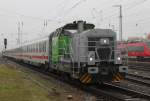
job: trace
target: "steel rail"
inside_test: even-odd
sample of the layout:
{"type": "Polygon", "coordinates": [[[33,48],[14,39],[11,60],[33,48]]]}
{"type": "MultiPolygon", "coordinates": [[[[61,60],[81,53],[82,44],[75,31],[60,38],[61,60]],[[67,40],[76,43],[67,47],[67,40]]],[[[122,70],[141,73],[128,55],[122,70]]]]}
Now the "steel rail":
{"type": "Polygon", "coordinates": [[[148,77],[137,75],[132,74],[128,74],[128,77],[127,75],[125,79],[128,81],[134,82],[140,84],[144,85],[148,87],[150,87],[150,78],[148,77]]]}
{"type": "MultiPolygon", "coordinates": [[[[144,101],[146,101],[144,100],[149,101],[150,97],[150,95],[148,94],[146,94],[142,92],[137,91],[124,87],[113,84],[109,83],[105,83],[106,86],[111,88],[111,87],[117,90],[122,91],[128,94],[132,97],[134,98],[132,99],[136,98],[140,98],[138,99],[142,98],[144,101]]],[[[141,99],[140,101],[142,101],[141,99]]]]}

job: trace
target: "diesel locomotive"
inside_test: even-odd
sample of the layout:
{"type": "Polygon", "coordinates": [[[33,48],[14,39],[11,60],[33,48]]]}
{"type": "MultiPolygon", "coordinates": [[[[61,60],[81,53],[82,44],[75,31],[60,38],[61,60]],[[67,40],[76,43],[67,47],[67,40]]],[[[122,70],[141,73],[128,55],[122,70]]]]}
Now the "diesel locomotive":
{"type": "Polygon", "coordinates": [[[56,31],[52,32],[48,37],[28,43],[25,44],[17,48],[5,51],[4,56],[8,57],[24,62],[34,65],[38,65],[43,67],[43,70],[46,66],[46,70],[51,71],[57,71],[57,72],[62,74],[62,78],[63,76],[67,76],[70,78],[76,79],[85,84],[101,82],[105,82],[118,81],[124,78],[124,77],[128,71],[128,69],[127,65],[125,61],[122,61],[122,57],[120,53],[120,50],[117,49],[117,44],[116,33],[110,29],[96,29],[94,24],[87,23],[84,21],[76,21],[72,23],[69,23],[60,28],[56,29],[56,31]]]}

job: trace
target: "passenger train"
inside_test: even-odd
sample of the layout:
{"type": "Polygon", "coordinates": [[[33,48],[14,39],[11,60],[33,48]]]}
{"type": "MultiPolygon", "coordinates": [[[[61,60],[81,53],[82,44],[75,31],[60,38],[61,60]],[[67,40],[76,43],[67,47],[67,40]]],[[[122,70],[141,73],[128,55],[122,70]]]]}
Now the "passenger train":
{"type": "Polygon", "coordinates": [[[122,54],[125,54],[123,53],[127,54],[129,59],[135,59],[139,60],[146,59],[150,59],[150,41],[138,41],[134,42],[129,42],[119,43],[118,41],[118,49],[121,50],[122,54]]]}
{"type": "Polygon", "coordinates": [[[129,43],[127,44],[128,50],[128,56],[133,58],[133,57],[141,60],[142,59],[146,58],[150,58],[150,42],[146,41],[142,41],[144,42],[135,42],[129,43]]]}
{"type": "Polygon", "coordinates": [[[128,71],[128,67],[127,67],[126,63],[123,63],[122,58],[120,51],[120,50],[117,49],[117,44],[116,33],[113,31],[109,29],[94,29],[95,25],[93,24],[87,23],[84,21],[76,21],[72,23],[69,23],[60,28],[56,29],[56,31],[52,32],[48,37],[29,43],[23,45],[18,48],[13,49],[9,50],[6,50],[3,55],[6,57],[12,58],[29,64],[40,66],[44,69],[51,72],[57,71],[57,72],[62,74],[62,78],[64,76],[68,76],[69,78],[78,80],[83,83],[86,84],[101,82],[106,82],[119,81],[124,78],[124,77],[128,71]]]}

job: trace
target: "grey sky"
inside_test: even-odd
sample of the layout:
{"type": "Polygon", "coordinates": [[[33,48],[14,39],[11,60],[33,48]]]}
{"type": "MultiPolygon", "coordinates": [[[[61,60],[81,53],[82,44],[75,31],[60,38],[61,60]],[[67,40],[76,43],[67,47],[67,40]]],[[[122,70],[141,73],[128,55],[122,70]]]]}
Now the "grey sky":
{"type": "Polygon", "coordinates": [[[17,42],[17,30],[18,22],[23,22],[23,26],[22,30],[21,30],[23,34],[22,39],[23,37],[23,42],[25,41],[34,39],[46,36],[47,35],[54,30],[62,25],[63,25],[68,22],[72,22],[72,21],[81,19],[96,24],[96,27],[107,28],[112,28],[112,25],[116,26],[115,27],[115,29],[118,33],[118,25],[119,20],[118,18],[119,14],[119,10],[117,7],[113,7],[113,5],[122,4],[123,8],[123,38],[127,39],[125,38],[132,36],[143,36],[145,32],[146,33],[150,33],[150,0],[0,0],[0,46],[1,46],[0,50],[4,49],[3,48],[3,39],[4,37],[8,38],[8,48],[12,48],[16,46],[17,42]],[[47,20],[47,26],[44,27],[44,20],[47,20]]]}

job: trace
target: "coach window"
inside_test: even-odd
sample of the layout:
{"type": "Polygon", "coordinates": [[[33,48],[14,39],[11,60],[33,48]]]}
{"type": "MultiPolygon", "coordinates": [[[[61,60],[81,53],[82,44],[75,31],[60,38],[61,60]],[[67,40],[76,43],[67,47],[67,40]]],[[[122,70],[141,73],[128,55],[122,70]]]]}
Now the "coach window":
{"type": "Polygon", "coordinates": [[[45,52],[45,45],[43,41],[43,52],[45,52]]]}
{"type": "Polygon", "coordinates": [[[39,44],[37,43],[36,49],[37,47],[37,52],[39,52],[39,44]]]}
{"type": "Polygon", "coordinates": [[[42,52],[44,52],[44,41],[42,44],[42,52]]]}
{"type": "Polygon", "coordinates": [[[28,45],[27,47],[27,53],[28,51],[28,45]]]}
{"type": "Polygon", "coordinates": [[[42,52],[42,43],[40,43],[40,52],[42,52]]]}
{"type": "Polygon", "coordinates": [[[46,40],[45,42],[45,53],[46,51],[46,40]]]}
{"type": "Polygon", "coordinates": [[[35,52],[35,44],[33,44],[33,52],[35,52]]]}
{"type": "Polygon", "coordinates": [[[45,52],[45,42],[43,42],[43,52],[45,52]]]}
{"type": "Polygon", "coordinates": [[[40,52],[42,52],[42,49],[43,45],[44,44],[40,43],[40,52]]]}
{"type": "Polygon", "coordinates": [[[32,51],[32,46],[30,44],[30,52],[32,52],[31,49],[32,51]]]}
{"type": "Polygon", "coordinates": [[[44,43],[44,52],[46,52],[46,40],[44,43]]]}
{"type": "Polygon", "coordinates": [[[43,52],[45,52],[45,45],[43,41],[43,52]]]}
{"type": "Polygon", "coordinates": [[[28,52],[30,52],[30,44],[29,47],[28,52]]]}
{"type": "Polygon", "coordinates": [[[30,51],[32,54],[32,45],[30,45],[30,51]]]}
{"type": "Polygon", "coordinates": [[[35,53],[36,51],[36,43],[35,45],[35,53]]]}
{"type": "Polygon", "coordinates": [[[34,45],[32,43],[32,53],[34,50],[34,45]]]}
{"type": "Polygon", "coordinates": [[[41,52],[43,52],[43,43],[41,41],[41,52]]]}
{"type": "Polygon", "coordinates": [[[32,54],[34,50],[34,45],[32,43],[32,54]]]}
{"type": "Polygon", "coordinates": [[[143,52],[144,51],[144,47],[142,46],[128,46],[128,51],[131,52],[143,52]]]}
{"type": "Polygon", "coordinates": [[[36,52],[38,52],[38,44],[36,44],[36,52]]]}
{"type": "Polygon", "coordinates": [[[25,54],[26,52],[26,45],[25,47],[25,54]]]}
{"type": "Polygon", "coordinates": [[[32,52],[32,45],[30,45],[30,52],[32,52]]]}
{"type": "Polygon", "coordinates": [[[42,53],[43,44],[41,41],[40,46],[40,50],[42,53]]]}
{"type": "Polygon", "coordinates": [[[41,43],[39,43],[39,52],[41,52],[41,43]]]}
{"type": "Polygon", "coordinates": [[[146,43],[148,47],[149,49],[150,47],[150,42],[146,42],[146,43]]]}
{"type": "Polygon", "coordinates": [[[29,52],[31,52],[31,46],[29,44],[29,52]]]}
{"type": "Polygon", "coordinates": [[[40,43],[40,49],[42,53],[43,50],[43,43],[40,43]]]}
{"type": "Polygon", "coordinates": [[[33,52],[35,52],[35,44],[33,44],[33,52]]]}
{"type": "Polygon", "coordinates": [[[41,52],[41,43],[39,43],[39,52],[41,52]]]}
{"type": "Polygon", "coordinates": [[[30,46],[28,46],[28,52],[30,52],[30,46]]]}
{"type": "Polygon", "coordinates": [[[34,45],[32,43],[32,52],[34,52],[34,45]]]}
{"type": "Polygon", "coordinates": [[[27,52],[27,46],[25,46],[26,50],[26,54],[27,52]]]}
{"type": "Polygon", "coordinates": [[[46,52],[46,40],[44,43],[44,52],[46,52]]]}
{"type": "Polygon", "coordinates": [[[45,52],[45,42],[43,42],[43,52],[45,52]]]}
{"type": "Polygon", "coordinates": [[[22,52],[26,51],[25,50],[23,46],[22,48],[22,52]]]}
{"type": "Polygon", "coordinates": [[[43,52],[45,52],[45,45],[43,41],[43,52]]]}
{"type": "Polygon", "coordinates": [[[41,52],[43,52],[43,42],[41,42],[41,52]]]}
{"type": "Polygon", "coordinates": [[[35,44],[33,44],[33,52],[35,52],[35,44]]]}
{"type": "Polygon", "coordinates": [[[32,43],[32,52],[34,52],[34,45],[32,43]]]}
{"type": "Polygon", "coordinates": [[[27,46],[27,52],[29,52],[29,46],[27,46]]]}

